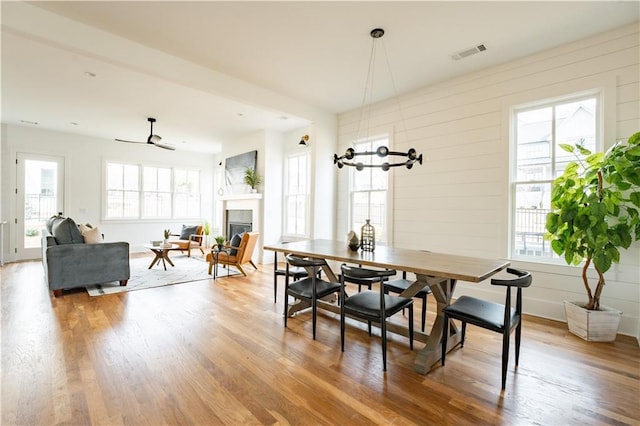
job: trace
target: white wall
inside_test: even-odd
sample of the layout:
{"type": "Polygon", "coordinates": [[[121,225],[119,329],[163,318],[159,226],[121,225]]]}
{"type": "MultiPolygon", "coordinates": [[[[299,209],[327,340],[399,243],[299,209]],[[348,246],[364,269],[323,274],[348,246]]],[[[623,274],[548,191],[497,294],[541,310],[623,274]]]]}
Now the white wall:
{"type": "MultiPolygon", "coordinates": [[[[413,146],[425,156],[424,164],[411,170],[400,168],[394,169],[394,246],[490,258],[508,258],[509,109],[518,104],[595,88],[604,90],[605,112],[603,134],[608,144],[627,137],[640,129],[640,112],[639,25],[635,24],[531,56],[437,84],[400,96],[401,114],[396,100],[388,100],[373,107],[375,127],[369,133],[395,129],[395,148],[403,151],[413,146]]],[[[564,320],[563,300],[584,300],[585,296],[578,268],[517,262],[511,262],[514,266],[533,271],[535,284],[525,292],[525,311],[536,315],[564,320]]],[[[601,303],[624,311],[619,332],[640,337],[640,248],[637,243],[607,275],[607,283],[601,303]]],[[[347,233],[347,172],[338,172],[337,238],[342,238],[347,233]]],[[[351,111],[339,116],[339,142],[341,153],[348,146],[357,128],[359,111],[351,111]]],[[[474,293],[502,301],[503,293],[494,292],[488,285],[460,284],[455,294],[474,293]]]]}
{"type": "MultiPolygon", "coordinates": [[[[89,223],[99,226],[107,241],[129,241],[132,252],[145,250],[142,246],[152,240],[162,239],[163,228],[169,228],[177,233],[183,224],[199,223],[201,219],[211,220],[212,204],[212,172],[215,160],[212,155],[188,152],[163,150],[143,144],[139,145],[120,143],[114,141],[34,128],[2,124],[2,157],[2,218],[15,218],[17,214],[16,198],[14,191],[16,184],[16,156],[18,152],[61,156],[65,158],[65,189],[64,214],[79,223],[89,223]],[[102,199],[104,164],[108,160],[159,166],[195,168],[201,170],[202,200],[202,218],[193,219],[159,220],[139,222],[125,221],[107,221],[102,219],[102,199]]],[[[5,253],[12,255],[16,242],[15,227],[10,223],[8,228],[9,234],[5,253]]],[[[7,256],[7,261],[13,260],[12,256],[7,256]]]]}

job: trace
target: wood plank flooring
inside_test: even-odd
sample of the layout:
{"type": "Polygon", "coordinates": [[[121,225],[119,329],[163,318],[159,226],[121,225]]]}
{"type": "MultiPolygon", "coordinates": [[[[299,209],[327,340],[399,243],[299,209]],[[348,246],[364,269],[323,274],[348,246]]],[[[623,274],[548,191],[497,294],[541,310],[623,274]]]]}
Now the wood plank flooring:
{"type": "MultiPolygon", "coordinates": [[[[445,367],[435,366],[427,376],[413,372],[415,353],[409,350],[408,339],[390,334],[387,372],[383,374],[379,333],[369,337],[363,324],[348,322],[345,353],[340,352],[339,317],[321,311],[318,320],[318,339],[312,341],[310,313],[303,312],[290,319],[288,329],[283,328],[281,291],[274,305],[272,265],[266,265],[244,277],[223,278],[91,298],[82,288],[55,299],[45,286],[40,262],[8,264],[1,268],[2,352],[1,425],[55,425],[266,424],[377,424],[636,425],[640,424],[640,349],[633,338],[619,337],[615,343],[588,343],[568,333],[565,324],[525,316],[520,366],[515,369],[512,352],[505,393],[500,391],[500,335],[469,326],[465,347],[452,350],[445,367]]],[[[435,317],[429,305],[428,325],[435,317]]],[[[401,314],[394,321],[407,321],[401,314]]],[[[417,300],[416,325],[420,307],[417,300]]]]}

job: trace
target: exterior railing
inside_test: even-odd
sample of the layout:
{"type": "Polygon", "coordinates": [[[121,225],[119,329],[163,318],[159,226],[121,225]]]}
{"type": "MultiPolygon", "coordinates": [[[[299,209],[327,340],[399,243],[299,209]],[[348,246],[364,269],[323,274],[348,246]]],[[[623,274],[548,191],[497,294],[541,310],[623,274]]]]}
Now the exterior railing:
{"type": "Polygon", "coordinates": [[[56,214],[56,206],[57,204],[56,197],[52,195],[26,194],[25,197],[25,221],[43,221],[56,214]]]}
{"type": "Polygon", "coordinates": [[[550,211],[549,209],[535,208],[517,208],[515,218],[515,253],[522,255],[544,257],[552,257],[553,255],[549,242],[544,239],[546,216],[550,211]]]}

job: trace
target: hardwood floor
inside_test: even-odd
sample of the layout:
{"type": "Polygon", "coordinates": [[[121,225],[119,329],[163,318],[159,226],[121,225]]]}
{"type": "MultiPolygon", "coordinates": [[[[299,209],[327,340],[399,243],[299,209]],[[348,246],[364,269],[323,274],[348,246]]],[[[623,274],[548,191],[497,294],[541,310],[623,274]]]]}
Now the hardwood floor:
{"type": "MultiPolygon", "coordinates": [[[[249,273],[249,278],[231,277],[91,298],[81,289],[55,299],[44,284],[41,263],[29,262],[2,266],[2,358],[1,421],[2,425],[99,424],[446,424],[466,425],[493,424],[519,425],[640,424],[640,350],[633,338],[620,337],[615,343],[587,343],[567,332],[565,324],[525,316],[520,366],[514,369],[512,352],[505,393],[500,393],[500,335],[469,326],[464,349],[456,348],[448,355],[446,367],[435,366],[427,376],[413,371],[414,352],[410,352],[407,339],[389,334],[388,372],[382,373],[381,344],[376,328],[370,339],[364,324],[348,323],[345,353],[340,352],[339,318],[320,310],[317,341],[312,341],[310,313],[303,312],[290,319],[288,329],[283,328],[281,290],[274,305],[271,264],[249,273]]],[[[430,305],[428,324],[435,318],[430,305]]],[[[400,314],[393,321],[407,321],[400,314]]]]}

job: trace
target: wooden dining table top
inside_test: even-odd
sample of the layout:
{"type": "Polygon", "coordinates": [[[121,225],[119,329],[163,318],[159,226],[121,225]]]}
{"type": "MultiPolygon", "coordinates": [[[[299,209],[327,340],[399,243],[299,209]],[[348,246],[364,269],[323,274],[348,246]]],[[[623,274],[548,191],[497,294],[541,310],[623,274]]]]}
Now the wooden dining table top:
{"type": "Polygon", "coordinates": [[[479,258],[411,249],[399,248],[381,245],[376,245],[374,252],[361,251],[351,251],[343,241],[320,239],[315,239],[266,245],[263,249],[301,256],[312,257],[376,267],[392,269],[430,276],[473,282],[481,282],[509,266],[511,262],[504,260],[479,258]]]}

